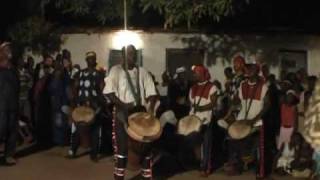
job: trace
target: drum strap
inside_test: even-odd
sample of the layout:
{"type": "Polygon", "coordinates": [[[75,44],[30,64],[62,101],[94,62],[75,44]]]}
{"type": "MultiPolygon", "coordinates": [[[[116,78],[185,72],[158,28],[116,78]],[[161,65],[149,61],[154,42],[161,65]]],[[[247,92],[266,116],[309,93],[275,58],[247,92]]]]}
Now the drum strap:
{"type": "Polygon", "coordinates": [[[130,91],[131,91],[134,98],[137,106],[140,106],[141,105],[141,101],[140,84],[140,71],[138,66],[137,69],[137,75],[136,82],[137,90],[136,92],[133,84],[133,82],[127,69],[124,69],[126,74],[127,79],[129,84],[130,91]]]}
{"type": "MultiPolygon", "coordinates": [[[[247,103],[248,99],[247,98],[245,103],[246,104],[245,119],[247,119],[249,112],[250,111],[253,99],[253,98],[249,96],[250,97],[249,104],[247,103]]],[[[254,86],[253,94],[251,95],[255,95],[258,88],[259,82],[257,82],[254,86]]]]}

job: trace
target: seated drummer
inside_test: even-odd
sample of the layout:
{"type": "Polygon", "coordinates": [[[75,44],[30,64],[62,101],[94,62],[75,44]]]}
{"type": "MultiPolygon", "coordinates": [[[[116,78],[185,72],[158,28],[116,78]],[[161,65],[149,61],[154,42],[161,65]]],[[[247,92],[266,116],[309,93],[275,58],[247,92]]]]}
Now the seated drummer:
{"type": "MultiPolygon", "coordinates": [[[[102,98],[103,80],[100,73],[96,68],[97,63],[96,62],[96,52],[86,52],[86,62],[88,67],[80,71],[79,73],[75,75],[74,86],[76,94],[75,99],[74,97],[73,103],[76,106],[88,106],[96,111],[100,111],[99,110],[103,104],[102,98]]],[[[102,127],[101,119],[97,114],[92,124],[90,124],[90,140],[91,148],[90,157],[92,161],[96,162],[99,159],[97,158],[99,151],[100,137],[101,125],[102,127]]],[[[70,144],[70,149],[68,153],[68,158],[75,158],[77,150],[80,144],[80,138],[79,127],[76,123],[72,123],[71,131],[70,144]]]]}
{"type": "MultiPolygon", "coordinates": [[[[241,101],[241,109],[236,119],[237,120],[247,120],[248,124],[258,131],[257,133],[253,133],[247,137],[243,139],[239,140],[235,140],[231,139],[229,143],[229,162],[241,162],[245,156],[250,155],[250,152],[254,152],[256,148],[258,149],[257,166],[257,178],[264,178],[268,176],[267,172],[265,172],[265,165],[266,161],[268,161],[265,157],[264,140],[264,136],[263,122],[261,119],[262,115],[265,113],[269,106],[267,95],[268,88],[263,79],[258,75],[259,71],[258,67],[254,64],[248,64],[247,68],[248,75],[248,79],[247,79],[241,83],[238,96],[241,101]],[[258,148],[253,146],[257,143],[258,148]],[[238,158],[238,160],[232,159],[233,158],[238,158]]],[[[227,163],[227,167],[228,165],[240,167],[231,163],[227,163]]],[[[237,169],[231,168],[240,173],[242,169],[237,169]]],[[[272,162],[270,163],[271,167],[272,167],[272,162]]]]}
{"type": "Polygon", "coordinates": [[[207,177],[212,171],[211,167],[212,141],[212,132],[210,126],[212,111],[215,104],[215,97],[217,90],[216,86],[210,81],[210,75],[208,69],[202,65],[196,65],[198,66],[193,66],[192,71],[193,71],[196,84],[191,87],[189,94],[189,98],[192,105],[191,109],[190,114],[195,114],[202,121],[203,129],[202,134],[203,132],[203,140],[201,144],[201,154],[200,160],[201,176],[207,177]]]}
{"type": "MultiPolygon", "coordinates": [[[[103,93],[108,96],[115,105],[115,116],[113,120],[113,142],[115,163],[114,168],[114,178],[116,179],[123,180],[125,176],[125,170],[127,165],[128,149],[128,135],[125,129],[127,126],[128,116],[135,111],[142,111],[148,101],[150,105],[147,111],[154,115],[154,107],[156,100],[156,95],[157,95],[154,83],[149,73],[142,67],[136,66],[137,54],[136,48],[132,45],[127,46],[122,48],[123,61],[122,64],[116,65],[111,68],[109,75],[106,79],[106,85],[103,93]]],[[[141,179],[152,179],[152,162],[151,151],[143,158],[141,174],[141,179]]]]}

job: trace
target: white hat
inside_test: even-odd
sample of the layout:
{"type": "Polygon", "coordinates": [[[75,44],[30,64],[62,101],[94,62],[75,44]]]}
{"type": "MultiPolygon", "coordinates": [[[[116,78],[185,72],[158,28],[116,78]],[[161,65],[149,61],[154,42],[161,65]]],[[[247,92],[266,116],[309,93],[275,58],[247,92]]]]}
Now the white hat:
{"type": "Polygon", "coordinates": [[[176,71],[177,75],[179,73],[181,73],[186,71],[186,68],[183,66],[182,66],[176,69],[176,71]]]}

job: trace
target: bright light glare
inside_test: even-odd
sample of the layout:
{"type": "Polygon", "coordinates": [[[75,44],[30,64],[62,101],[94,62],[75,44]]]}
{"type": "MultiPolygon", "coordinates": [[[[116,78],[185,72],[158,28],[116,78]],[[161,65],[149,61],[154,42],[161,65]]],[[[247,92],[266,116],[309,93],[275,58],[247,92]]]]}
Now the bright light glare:
{"type": "Polygon", "coordinates": [[[122,31],[116,32],[113,37],[112,44],[114,49],[120,49],[124,46],[132,44],[133,45],[138,49],[141,49],[143,45],[143,42],[141,38],[138,33],[132,31],[124,30],[122,31]]]}

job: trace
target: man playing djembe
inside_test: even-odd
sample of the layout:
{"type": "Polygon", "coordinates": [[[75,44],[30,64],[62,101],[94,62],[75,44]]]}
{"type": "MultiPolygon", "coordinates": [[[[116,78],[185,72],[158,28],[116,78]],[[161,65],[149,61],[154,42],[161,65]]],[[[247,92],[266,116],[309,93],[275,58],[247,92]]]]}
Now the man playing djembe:
{"type": "MultiPolygon", "coordinates": [[[[263,178],[267,177],[265,170],[265,162],[264,135],[264,129],[263,122],[261,118],[269,106],[267,95],[268,88],[265,83],[263,79],[258,75],[259,71],[258,67],[254,64],[247,65],[248,75],[248,79],[242,82],[240,86],[238,95],[241,102],[241,109],[236,119],[236,122],[229,127],[229,134],[231,137],[229,144],[229,160],[226,166],[232,166],[241,167],[244,160],[246,155],[250,154],[257,151],[257,178],[263,178]],[[250,134],[244,138],[241,131],[246,131],[243,129],[250,129],[250,134]],[[243,121],[240,124],[239,121],[243,121]]],[[[232,168],[236,171],[242,171],[238,169],[232,168]]]]}
{"type": "MultiPolygon", "coordinates": [[[[125,170],[127,166],[128,154],[128,135],[126,131],[128,130],[128,118],[132,113],[137,112],[145,111],[148,101],[150,105],[148,111],[152,116],[154,113],[154,107],[157,93],[156,92],[155,86],[151,76],[145,69],[136,65],[137,55],[136,49],[133,45],[129,45],[122,48],[123,62],[122,64],[116,65],[111,68],[109,75],[106,79],[106,86],[103,93],[115,104],[115,116],[113,120],[113,131],[112,133],[115,163],[114,168],[114,178],[116,179],[123,180],[125,175],[125,170]]],[[[142,179],[152,179],[152,160],[151,151],[142,157],[142,164],[141,175],[142,179]]]]}

